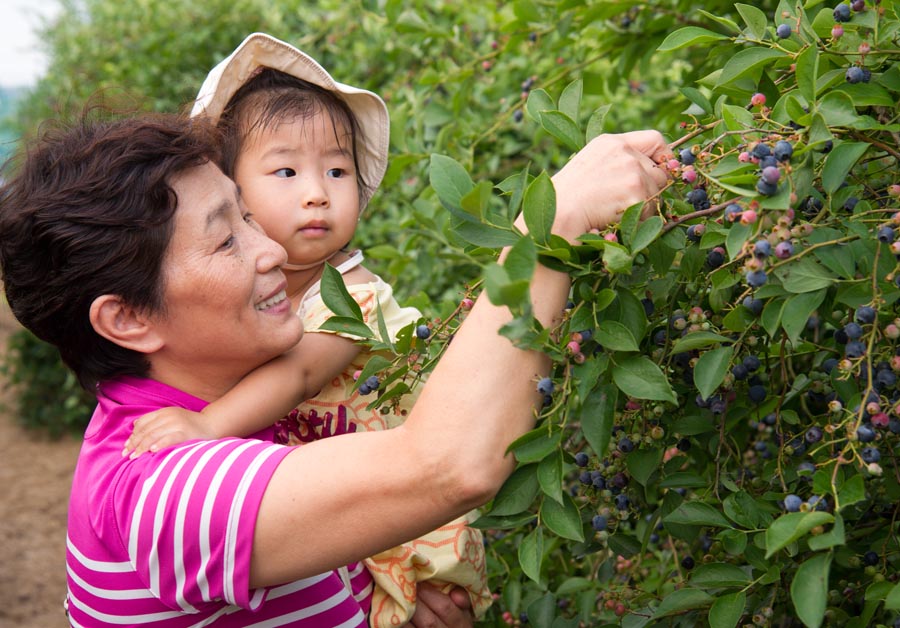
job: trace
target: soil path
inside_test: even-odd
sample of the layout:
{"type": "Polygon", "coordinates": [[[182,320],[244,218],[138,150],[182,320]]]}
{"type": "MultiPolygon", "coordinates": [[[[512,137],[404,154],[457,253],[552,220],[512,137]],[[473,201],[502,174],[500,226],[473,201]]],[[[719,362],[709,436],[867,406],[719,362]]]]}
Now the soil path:
{"type": "MultiPolygon", "coordinates": [[[[66,515],[71,479],[81,441],[74,438],[51,440],[25,430],[16,421],[9,406],[11,398],[5,387],[5,381],[0,380],[0,628],[52,628],[68,626],[62,606],[65,595],[65,555],[66,515]]],[[[7,336],[18,328],[4,300],[0,296],[0,352],[5,351],[7,336]]]]}

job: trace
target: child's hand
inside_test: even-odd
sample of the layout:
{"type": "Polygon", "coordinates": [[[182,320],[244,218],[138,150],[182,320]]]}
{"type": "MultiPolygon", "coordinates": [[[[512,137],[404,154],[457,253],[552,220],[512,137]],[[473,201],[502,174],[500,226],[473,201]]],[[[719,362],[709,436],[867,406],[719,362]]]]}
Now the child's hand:
{"type": "Polygon", "coordinates": [[[132,459],[147,451],[155,452],[162,448],[189,440],[215,438],[207,428],[208,418],[201,414],[177,407],[168,407],[146,414],[134,422],[133,432],[126,442],[122,453],[123,457],[130,455],[132,459]]]}

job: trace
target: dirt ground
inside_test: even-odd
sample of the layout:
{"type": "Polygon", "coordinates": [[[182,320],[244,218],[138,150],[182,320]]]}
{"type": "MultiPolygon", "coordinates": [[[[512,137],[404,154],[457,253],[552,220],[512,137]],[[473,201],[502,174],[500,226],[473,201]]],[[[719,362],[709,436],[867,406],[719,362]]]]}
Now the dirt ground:
{"type": "MultiPolygon", "coordinates": [[[[52,441],[26,431],[17,423],[8,407],[9,395],[0,389],[0,628],[52,628],[68,626],[61,606],[65,596],[65,546],[67,505],[71,479],[81,441],[75,438],[52,441]]],[[[0,296],[0,351],[5,350],[7,336],[18,327],[4,300],[0,296]]]]}

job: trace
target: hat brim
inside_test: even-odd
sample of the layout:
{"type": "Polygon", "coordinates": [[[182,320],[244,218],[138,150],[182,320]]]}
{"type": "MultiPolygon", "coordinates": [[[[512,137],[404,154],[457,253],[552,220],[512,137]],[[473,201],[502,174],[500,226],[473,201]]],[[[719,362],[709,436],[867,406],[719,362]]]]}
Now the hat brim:
{"type": "Polygon", "coordinates": [[[357,140],[357,151],[362,176],[368,187],[364,194],[367,201],[380,184],[386,170],[389,146],[389,117],[387,107],[380,97],[372,92],[337,82],[318,62],[293,46],[264,33],[252,33],[232,53],[210,71],[201,87],[191,112],[191,117],[205,115],[216,124],[232,96],[262,67],[274,69],[338,93],[344,99],[358,121],[362,137],[357,140]]]}

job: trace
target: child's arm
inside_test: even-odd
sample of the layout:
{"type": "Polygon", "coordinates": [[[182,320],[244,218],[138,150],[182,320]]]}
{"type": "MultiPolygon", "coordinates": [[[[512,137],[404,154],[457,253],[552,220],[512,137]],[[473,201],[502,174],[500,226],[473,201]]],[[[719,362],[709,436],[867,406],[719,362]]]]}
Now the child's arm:
{"type": "Polygon", "coordinates": [[[359,344],[350,339],[327,333],[309,333],[291,350],[252,371],[233,388],[219,399],[211,403],[200,414],[176,407],[164,408],[147,414],[135,421],[133,433],[126,442],[123,455],[134,457],[145,451],[153,451],[191,439],[213,439],[228,436],[245,436],[258,431],[275,422],[303,401],[316,395],[321,388],[346,368],[360,350],[359,344]]]}

